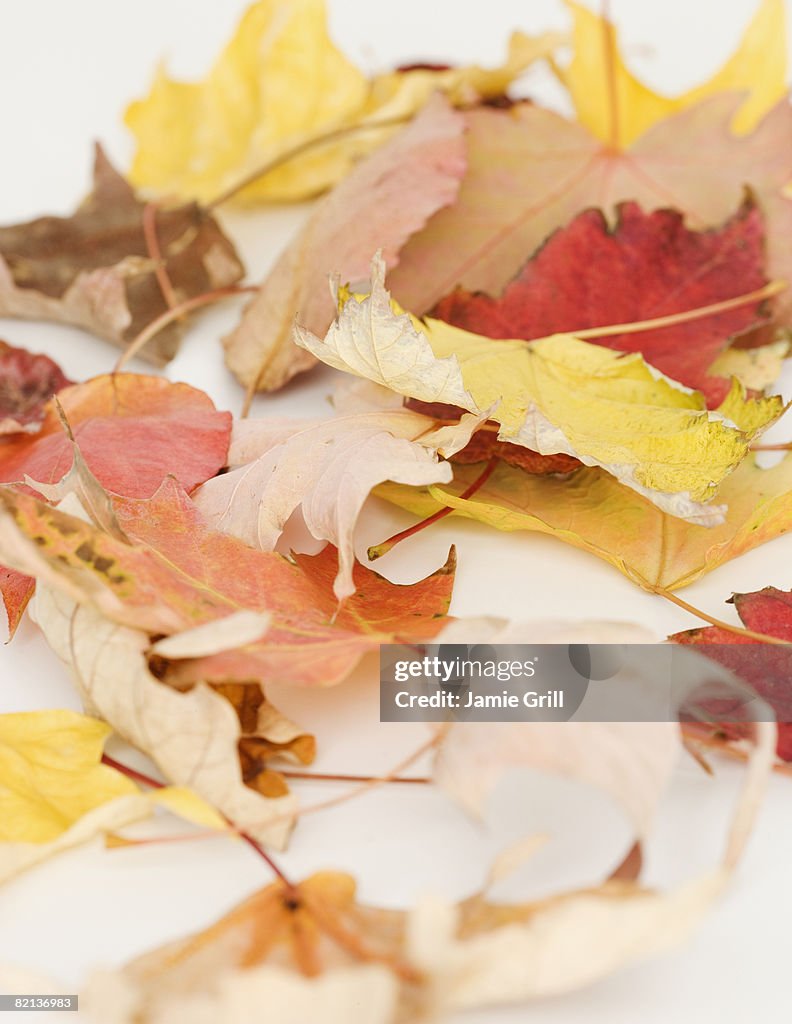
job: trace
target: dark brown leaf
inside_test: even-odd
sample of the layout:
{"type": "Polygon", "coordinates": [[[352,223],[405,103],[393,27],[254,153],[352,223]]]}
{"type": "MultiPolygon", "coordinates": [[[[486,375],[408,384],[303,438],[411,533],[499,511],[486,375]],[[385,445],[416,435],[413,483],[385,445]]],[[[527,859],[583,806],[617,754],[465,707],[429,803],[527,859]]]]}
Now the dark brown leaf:
{"type": "MultiPolygon", "coordinates": [[[[122,347],[168,308],[144,233],[143,218],[146,205],[96,146],[93,191],[70,218],[47,216],[29,222],[0,228],[0,315],[62,322],[81,327],[122,347]]],[[[156,210],[155,229],[167,274],[178,302],[237,282],[245,272],[234,248],[215,221],[195,203],[156,210]]],[[[166,363],[177,351],[181,328],[178,322],[165,327],[145,349],[145,357],[158,364],[166,363]]]]}

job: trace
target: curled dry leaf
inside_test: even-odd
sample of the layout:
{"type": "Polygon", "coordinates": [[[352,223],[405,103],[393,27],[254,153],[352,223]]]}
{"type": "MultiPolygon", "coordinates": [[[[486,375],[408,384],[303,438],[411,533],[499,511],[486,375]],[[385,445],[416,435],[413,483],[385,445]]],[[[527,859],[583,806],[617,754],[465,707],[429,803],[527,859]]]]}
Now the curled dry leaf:
{"type": "Polygon", "coordinates": [[[26,430],[34,430],[44,417],[47,403],[52,396],[72,383],[65,376],[58,365],[45,355],[35,355],[23,348],[15,347],[0,340],[0,435],[26,430]]]}
{"type": "Polygon", "coordinates": [[[196,507],[171,477],[150,500],[115,498],[117,520],[129,540],[125,541],[97,527],[8,488],[0,488],[0,559],[56,588],[79,603],[89,605],[113,622],[160,637],[221,620],[243,610],[269,614],[271,627],[259,640],[229,651],[159,664],[158,676],[176,685],[205,681],[216,683],[275,682],[329,686],[342,680],[366,652],[376,650],[381,643],[431,639],[444,627],[453,585],[454,559],[427,579],[411,586],[397,586],[359,565],[354,572],[355,593],[339,607],[332,588],[338,569],[337,552],[329,547],[317,556],[297,556],[293,562],[275,553],[254,550],[237,539],[208,528],[196,507]]]}
{"type": "Polygon", "coordinates": [[[455,724],[449,731],[437,754],[433,774],[436,783],[471,814],[481,815],[487,798],[501,777],[512,768],[523,767],[572,779],[602,790],[624,809],[639,839],[646,839],[657,804],[666,787],[680,750],[678,725],[668,722],[619,722],[609,723],[577,721],[556,723],[527,722],[455,724]]]}
{"type": "Polygon", "coordinates": [[[655,124],[689,108],[706,98],[727,92],[742,93],[741,105],[735,113],[731,128],[740,135],[753,130],[764,114],[786,94],[787,58],[784,0],[762,0],[735,53],[713,77],[701,85],[673,98],[659,95],[637,79],[626,66],[619,50],[618,35],[613,25],[582,5],[566,0],[573,17],[573,60],[566,70],[555,69],[570,93],[580,123],[604,142],[622,147],[631,144],[655,124]]]}
{"type": "Polygon", "coordinates": [[[372,254],[382,247],[388,267],[397,264],[401,247],[432,215],[455,200],[466,166],[463,118],[440,97],[435,97],[418,117],[378,151],[358,165],[314,211],[302,231],[291,242],[244,313],[241,323],[224,341],[228,366],[244,386],[274,391],[295,374],[311,367],[316,361],[308,352],[293,345],[291,335],[295,314],[307,329],[323,334],[332,321],[335,309],[326,281],[331,273],[340,273],[344,280],[354,281],[365,278],[372,254]],[[355,210],[354,222],[350,223],[349,210],[355,210]]]}
{"type": "MultiPolygon", "coordinates": [[[[119,494],[144,498],[153,495],[165,477],[172,474],[189,491],[218,472],[225,463],[231,427],[231,415],[217,411],[206,394],[190,386],[143,375],[104,375],[60,391],[59,402],[85,464],[102,487],[119,494]]],[[[71,471],[75,460],[74,446],[53,403],[48,403],[40,430],[35,434],[17,434],[0,438],[0,480],[7,483],[27,481],[36,484],[55,485],[71,471]]],[[[4,567],[0,571],[0,586],[8,614],[10,633],[14,632],[32,592],[33,582],[4,567]]]]}
{"type": "MultiPolygon", "coordinates": [[[[498,297],[457,289],[438,303],[431,315],[468,331],[491,338],[528,340],[565,332],[639,322],[695,310],[759,290],[767,283],[764,273],[764,229],[760,212],[749,197],[737,213],[721,227],[704,232],[687,229],[682,214],[668,209],[646,214],[636,203],[620,203],[611,229],[600,210],[588,210],[551,236],[498,297]]],[[[756,301],[731,310],[656,329],[594,338],[595,343],[621,352],[640,352],[646,361],[667,376],[705,394],[712,409],[728,395],[730,381],[710,375],[713,362],[734,337],[760,324],[762,305],[756,301]]]]}
{"type": "MultiPolygon", "coordinates": [[[[564,37],[550,32],[535,39],[515,32],[504,65],[491,70],[475,67],[433,69],[422,67],[384,74],[370,80],[335,47],[328,34],[325,0],[258,0],[246,10],[233,36],[203,81],[192,83],[175,82],[160,68],[148,97],[130,105],[125,119],[139,143],[130,175],[136,183],[159,192],[209,200],[237,184],[289,150],[329,132],[397,118],[407,118],[419,111],[435,92],[444,92],[453,102],[466,103],[503,94],[511,81],[537,59],[549,55],[564,37]]],[[[310,198],[347,176],[355,159],[379,145],[390,133],[375,129],[354,134],[310,151],[250,183],[241,194],[245,199],[282,201],[310,198]]]]}
{"type": "MultiPolygon", "coordinates": [[[[222,695],[203,683],[182,693],[157,679],[150,670],[146,653],[151,643],[147,633],[117,625],[88,606],[78,605],[63,593],[41,584],[35,598],[35,617],[46,639],[67,668],[89,712],[107,721],[119,735],[150,756],[167,778],[179,786],[187,786],[241,828],[263,842],[283,846],[289,834],[296,805],[295,797],[286,794],[284,785],[274,794],[265,759],[260,758],[247,783],[243,776],[242,745],[247,737],[237,708],[222,695]]],[[[257,734],[253,742],[266,743],[268,738],[257,734]]],[[[252,691],[242,699],[251,704],[255,699],[252,691]]],[[[259,704],[265,703],[260,689],[256,688],[259,704]]]]}
{"type": "MultiPolygon", "coordinates": [[[[701,653],[723,665],[749,684],[772,708],[778,720],[778,757],[792,762],[792,648],[759,643],[718,627],[707,627],[674,634],[670,639],[678,643],[701,646],[701,653]]],[[[731,599],[743,624],[748,629],[792,642],[792,593],[768,586],[761,591],[745,594],[734,594],[731,599]]],[[[718,725],[717,731],[731,737],[745,736],[746,725],[718,725]]]]}
{"type": "MultiPolygon", "coordinates": [[[[96,151],[93,191],[70,218],[44,217],[31,222],[0,228],[0,315],[62,322],[81,327],[124,348],[139,332],[169,308],[157,278],[155,261],[147,244],[143,223],[145,203],[138,199],[126,180],[114,170],[100,148],[96,151]]],[[[178,302],[239,281],[244,272],[235,250],[214,219],[195,204],[156,210],[156,230],[164,266],[178,302]]],[[[175,321],[160,331],[143,352],[143,356],[162,365],[175,355],[181,331],[181,325],[175,321]]]]}
{"type": "Polygon", "coordinates": [[[423,518],[447,506],[460,514],[505,531],[526,530],[550,535],[604,559],[645,590],[675,590],[685,586],[728,561],[788,531],[792,525],[792,455],[788,455],[772,469],[761,469],[750,455],[723,484],[718,496],[728,508],[724,523],[709,529],[692,526],[663,512],[624,488],[600,470],[582,469],[567,479],[532,476],[507,465],[500,465],[472,500],[459,497],[480,472],[480,467],[458,467],[452,489],[418,489],[389,484],[379,486],[375,493],[423,518]]]}
{"type": "MultiPolygon", "coordinates": [[[[448,730],[436,753],[433,774],[436,783],[470,813],[480,815],[487,799],[501,777],[511,768],[524,767],[562,776],[597,787],[613,798],[626,812],[639,840],[646,839],[656,808],[681,749],[677,724],[669,722],[573,722],[456,723],[448,730]]],[[[442,631],[436,642],[474,644],[653,644],[657,638],[643,627],[624,622],[511,622],[495,619],[456,620],[442,631]]],[[[627,661],[621,684],[631,688],[641,685],[641,662],[627,661]]]]}
{"type": "Polygon", "coordinates": [[[722,523],[725,507],[705,505],[747,453],[752,438],[775,420],[783,410],[781,398],[749,400],[736,380],[717,412],[707,412],[704,397],[659,374],[637,354],[622,355],[562,333],[534,341],[491,341],[436,320],[418,321],[396,311],[384,286],[384,263],[377,257],[372,266],[372,294],[362,299],[350,295],[323,341],[297,326],[295,340],[329,365],[368,378],[410,398],[459,406],[478,413],[486,409],[501,426],[498,437],[544,455],[567,454],[590,466],[598,466],[670,514],[704,526],[722,523]]]}
{"type": "Polygon", "coordinates": [[[434,420],[403,408],[389,411],[365,412],[323,421],[249,420],[236,422],[229,451],[230,472],[206,482],[192,497],[209,525],[268,552],[274,549],[288,519],[299,506],[310,534],[337,547],[340,567],[333,586],[339,602],[353,594],[354,532],[358,516],[373,487],[387,479],[415,485],[451,481],[453,471],[448,463],[438,461],[438,453],[447,456],[466,445],[481,419],[467,414],[459,424],[438,428],[434,420]]]}
{"type": "Polygon", "coordinates": [[[112,730],[102,722],[64,709],[0,715],[0,882],[68,848],[150,815],[155,802],[188,819],[211,828],[225,827],[222,819],[190,791],[167,788],[145,796],[130,780],[116,770],[101,764],[104,744],[112,730]]]}
{"type": "Polygon", "coordinates": [[[431,899],[408,913],[363,907],[355,902],[355,881],[348,876],[325,871],[296,886],[279,881],[249,898],[207,930],[147,954],[123,968],[97,975],[86,985],[84,1004],[94,1020],[116,1024],[247,1023],[252,1008],[266,1005],[269,1014],[278,1021],[340,1024],[354,1018],[362,1004],[371,1009],[366,1019],[381,1024],[401,1024],[473,1007],[545,997],[582,987],[634,961],[662,952],[687,937],[724,887],[755,816],[771,766],[775,729],[766,723],[757,728],[757,743],[734,819],[724,865],[668,893],[649,891],[630,881],[614,880],[590,889],[553,896],[530,904],[493,904],[479,894],[455,906],[431,899]]]}

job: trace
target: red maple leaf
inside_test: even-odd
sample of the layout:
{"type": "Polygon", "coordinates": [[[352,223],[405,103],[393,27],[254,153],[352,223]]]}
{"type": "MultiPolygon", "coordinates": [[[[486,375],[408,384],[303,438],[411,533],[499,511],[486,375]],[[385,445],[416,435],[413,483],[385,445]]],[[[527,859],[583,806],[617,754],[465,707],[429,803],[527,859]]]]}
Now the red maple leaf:
{"type": "Polygon", "coordinates": [[[22,348],[0,341],[0,434],[12,433],[41,421],[44,417],[46,403],[55,394],[72,383],[62,372],[59,366],[47,356],[34,354],[22,348]]]}
{"type": "MultiPolygon", "coordinates": [[[[706,627],[675,634],[670,639],[678,643],[704,646],[702,653],[729,669],[746,682],[773,708],[779,722],[778,756],[787,761],[792,761],[792,648],[757,642],[749,637],[733,633],[718,627],[706,627]]],[[[740,617],[747,629],[792,642],[792,592],[783,592],[771,586],[760,591],[746,594],[735,594],[732,599],[740,617]]],[[[745,735],[746,727],[735,725],[724,728],[727,735],[737,737],[745,735]]]]}
{"type": "MultiPolygon", "coordinates": [[[[682,213],[664,208],[647,214],[633,201],[618,205],[616,223],[611,230],[601,210],[589,208],[549,238],[498,297],[459,288],[440,301],[431,314],[464,329],[487,337],[531,340],[559,333],[644,321],[695,310],[760,289],[767,281],[764,271],[764,230],[762,216],[751,198],[722,226],[705,232],[687,229],[682,213]]],[[[711,364],[732,339],[762,323],[765,311],[759,302],[667,327],[592,339],[595,343],[623,352],[640,352],[648,362],[676,381],[703,392],[713,408],[723,400],[730,382],[708,374],[711,364]]]]}
{"type": "MultiPolygon", "coordinates": [[[[85,461],[104,488],[126,497],[149,498],[158,488],[166,476],[173,475],[188,492],[216,474],[225,464],[231,428],[230,414],[217,411],[208,395],[185,384],[174,384],[161,378],[134,374],[104,375],[60,391],[59,400],[85,461]]],[[[55,483],[68,473],[73,461],[73,448],[52,403],[46,409],[41,429],[35,434],[17,433],[0,438],[0,483],[22,483],[26,476],[39,483],[55,483]]],[[[0,566],[0,588],[7,611],[10,633],[14,632],[33,590],[33,580],[0,566]]]]}

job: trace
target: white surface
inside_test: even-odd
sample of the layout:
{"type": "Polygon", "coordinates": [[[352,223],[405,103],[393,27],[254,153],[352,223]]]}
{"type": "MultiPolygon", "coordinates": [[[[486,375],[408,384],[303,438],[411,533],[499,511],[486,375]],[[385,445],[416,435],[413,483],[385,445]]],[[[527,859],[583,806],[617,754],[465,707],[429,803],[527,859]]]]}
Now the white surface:
{"type": "MultiPolygon", "coordinates": [[[[132,151],[119,117],[126,102],[145,91],[156,60],[164,55],[181,75],[198,75],[223,42],[245,4],[240,0],[137,0],[132,6],[93,0],[5,2],[0,7],[0,79],[2,83],[0,223],[70,209],[87,188],[91,141],[98,136],[123,168],[132,151]]],[[[282,863],[296,876],[320,867],[347,868],[359,878],[364,900],[402,906],[427,888],[460,897],[476,887],[493,853],[526,832],[549,831],[557,838],[520,877],[513,894],[526,896],[597,879],[620,859],[628,838],[626,827],[604,798],[524,775],[498,790],[484,825],[474,825],[436,793],[417,787],[394,787],[303,821],[282,863]]],[[[268,879],[266,868],[239,844],[215,840],[108,853],[98,845],[71,852],[0,888],[0,963],[12,962],[63,979],[64,991],[76,991],[86,971],[97,964],[116,964],[160,942],[205,925],[268,879]]],[[[546,1024],[695,1021],[705,1024],[788,1021],[789,851],[792,847],[789,780],[774,779],[764,815],[731,892],[685,949],[626,971],[581,993],[528,1007],[468,1015],[467,1024],[531,1022],[546,1024]]],[[[461,557],[453,609],[459,615],[627,619],[645,624],[660,636],[696,623],[681,611],[639,591],[604,563],[545,537],[497,534],[471,523],[451,521],[426,532],[377,566],[398,581],[415,580],[440,564],[453,540],[461,557]]],[[[562,4],[548,0],[491,0],[484,6],[454,0],[403,0],[399,3],[330,0],[333,29],[349,54],[372,70],[415,58],[496,61],[512,26],[535,31],[567,24],[562,4]]],[[[613,5],[635,67],[656,86],[679,90],[702,79],[728,54],[753,8],[753,1],[616,0],[613,5]]],[[[275,702],[319,735],[319,770],[374,772],[391,767],[419,738],[411,726],[378,724],[373,666],[369,661],[350,684],[328,693],[274,693],[275,702]]],[[[682,766],[662,809],[648,861],[648,880],[661,886],[682,880],[716,860],[739,771],[724,765],[713,781],[689,763],[682,766]]],[[[13,645],[0,651],[0,711],[79,705],[62,671],[31,623],[25,621],[13,645]]],[[[167,375],[205,388],[220,406],[238,412],[242,394],[224,368],[217,338],[234,324],[238,312],[230,303],[197,321],[167,375]]],[[[690,601],[726,617],[734,612],[722,603],[733,591],[792,586],[791,535],[723,567],[685,592],[690,601]]],[[[117,351],[75,329],[0,320],[0,337],[51,354],[74,380],[107,371],[117,351]]],[[[259,279],[304,212],[295,208],[225,216],[254,280],[259,279]]],[[[332,386],[333,374],[321,370],[273,398],[258,400],[253,414],[317,414],[332,386]]],[[[363,524],[360,551],[408,518],[384,505],[363,524]]],[[[527,78],[527,91],[556,103],[561,98],[548,76],[538,71],[527,78]]],[[[334,786],[302,787],[307,804],[336,793],[334,786]]],[[[792,423],[774,432],[786,440],[792,423]]]]}

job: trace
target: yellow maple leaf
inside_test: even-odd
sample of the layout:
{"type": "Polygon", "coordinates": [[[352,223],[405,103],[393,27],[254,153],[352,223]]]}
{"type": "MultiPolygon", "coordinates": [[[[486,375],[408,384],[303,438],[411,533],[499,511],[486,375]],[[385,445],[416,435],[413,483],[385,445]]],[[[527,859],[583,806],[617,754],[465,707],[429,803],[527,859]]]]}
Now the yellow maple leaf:
{"type": "Polygon", "coordinates": [[[729,508],[724,522],[708,530],[665,514],[645,500],[622,487],[600,469],[580,469],[568,477],[532,475],[502,462],[471,500],[460,496],[481,472],[481,465],[456,466],[453,488],[416,488],[391,483],[379,486],[374,493],[423,518],[449,506],[459,514],[504,531],[530,531],[552,536],[605,560],[642,588],[651,591],[680,589],[728,561],[792,529],[792,453],[772,469],[761,469],[750,455],[722,485],[719,496],[729,508]]]}
{"type": "MultiPolygon", "coordinates": [[[[421,69],[381,75],[370,80],[334,45],[328,33],[325,0],[259,0],[246,10],[233,36],[203,81],[188,83],[173,80],[160,67],[147,97],[130,105],[125,118],[138,143],[129,178],[137,185],[161,193],[211,200],[286,151],[324,133],[369,122],[411,117],[438,89],[458,103],[500,94],[530,63],[549,54],[563,38],[552,32],[535,39],[515,32],[503,67],[492,69],[471,67],[442,70],[421,69]]],[[[345,176],[354,160],[387,138],[385,130],[372,130],[304,154],[245,188],[242,194],[248,200],[297,200],[320,193],[345,176]]]]}
{"type": "Polygon", "coordinates": [[[225,820],[198,796],[184,787],[169,787],[145,793],[120,771],[102,763],[103,748],[113,729],[96,719],[66,709],[0,714],[0,881],[61,851],[149,816],[156,804],[189,821],[207,828],[226,829],[225,820]]]}
{"type": "Polygon", "coordinates": [[[0,715],[0,842],[46,843],[56,838],[89,812],[115,799],[138,794],[137,786],[117,771],[100,763],[104,745],[112,730],[102,722],[67,710],[46,711],[0,715]]]}
{"type": "Polygon", "coordinates": [[[573,17],[573,59],[566,69],[554,68],[558,76],[569,90],[580,122],[600,139],[618,149],[626,148],[657,122],[678,113],[711,96],[730,91],[742,91],[747,94],[732,123],[733,130],[741,134],[750,132],[787,91],[787,61],[785,12],[783,0],[764,0],[744,34],[737,50],[722,68],[708,81],[676,97],[666,97],[655,92],[633,75],[624,62],[619,49],[618,33],[612,24],[573,0],[566,0],[573,17]]]}
{"type": "Polygon", "coordinates": [[[330,366],[364,377],[407,397],[457,406],[488,416],[500,424],[499,438],[547,455],[565,453],[589,466],[598,466],[672,515],[709,526],[723,521],[724,507],[704,505],[746,455],[752,439],[783,412],[781,398],[750,400],[736,380],[720,411],[708,412],[703,395],[686,388],[650,367],[639,353],[624,354],[563,334],[533,341],[489,339],[433,319],[418,320],[397,312],[384,285],[385,266],[380,256],[372,264],[372,294],[364,298],[343,293],[341,312],[323,341],[297,326],[294,341],[330,366]]]}

